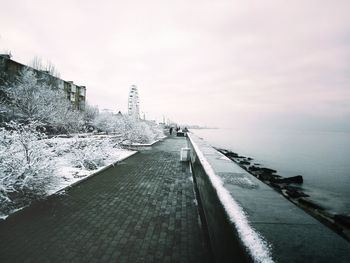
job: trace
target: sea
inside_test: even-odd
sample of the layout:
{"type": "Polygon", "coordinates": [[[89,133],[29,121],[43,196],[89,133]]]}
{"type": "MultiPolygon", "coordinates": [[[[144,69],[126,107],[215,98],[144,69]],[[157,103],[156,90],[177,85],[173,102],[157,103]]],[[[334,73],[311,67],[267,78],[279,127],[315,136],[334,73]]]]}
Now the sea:
{"type": "Polygon", "coordinates": [[[337,132],[293,131],[250,129],[244,129],[192,129],[191,132],[207,141],[212,146],[230,150],[244,156],[254,158],[253,163],[259,163],[263,167],[271,168],[277,170],[277,174],[286,177],[298,175],[302,175],[304,179],[303,188],[304,192],[308,194],[312,200],[321,205],[331,213],[338,214],[350,215],[350,132],[337,132]]]}

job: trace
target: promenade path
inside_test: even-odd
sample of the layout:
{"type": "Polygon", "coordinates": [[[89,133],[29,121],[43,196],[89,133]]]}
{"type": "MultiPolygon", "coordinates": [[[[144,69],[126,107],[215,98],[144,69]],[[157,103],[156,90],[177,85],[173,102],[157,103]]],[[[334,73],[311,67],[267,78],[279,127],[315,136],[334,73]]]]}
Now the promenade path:
{"type": "Polygon", "coordinates": [[[52,198],[31,207],[15,215],[0,223],[0,262],[140,262],[209,262],[210,256],[207,242],[201,226],[188,163],[180,163],[179,158],[180,148],[186,146],[185,138],[173,137],[158,143],[149,150],[144,150],[109,169],[72,188],[63,195],[52,198]]]}

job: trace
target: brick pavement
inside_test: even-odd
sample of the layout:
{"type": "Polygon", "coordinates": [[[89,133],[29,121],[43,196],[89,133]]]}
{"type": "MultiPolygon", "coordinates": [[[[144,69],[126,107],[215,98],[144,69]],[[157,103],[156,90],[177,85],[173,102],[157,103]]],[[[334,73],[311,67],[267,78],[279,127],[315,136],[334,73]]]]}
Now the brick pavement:
{"type": "Polygon", "coordinates": [[[162,142],[127,159],[118,165],[72,188],[64,195],[55,197],[35,205],[11,217],[4,222],[0,223],[0,262],[209,262],[211,257],[208,251],[208,246],[201,227],[188,165],[178,161],[180,148],[186,145],[186,139],[173,137],[162,142]]]}

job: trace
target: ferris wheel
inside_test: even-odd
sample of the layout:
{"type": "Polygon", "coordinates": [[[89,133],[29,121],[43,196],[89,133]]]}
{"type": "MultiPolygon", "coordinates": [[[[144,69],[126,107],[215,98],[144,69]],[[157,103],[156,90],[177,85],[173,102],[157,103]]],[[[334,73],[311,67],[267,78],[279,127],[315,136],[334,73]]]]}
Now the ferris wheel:
{"type": "Polygon", "coordinates": [[[138,90],[136,85],[132,85],[130,88],[128,102],[128,115],[135,118],[139,119],[140,118],[139,109],[139,99],[138,90]]]}

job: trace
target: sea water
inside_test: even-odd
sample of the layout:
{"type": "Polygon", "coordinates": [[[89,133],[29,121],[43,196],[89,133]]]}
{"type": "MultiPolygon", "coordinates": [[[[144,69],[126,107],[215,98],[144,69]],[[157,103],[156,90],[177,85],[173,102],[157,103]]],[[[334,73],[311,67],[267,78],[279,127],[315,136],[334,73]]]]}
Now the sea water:
{"type": "Polygon", "coordinates": [[[207,141],[213,146],[231,150],[241,155],[254,158],[253,163],[258,163],[265,167],[271,168],[277,170],[277,174],[286,177],[298,175],[302,175],[304,179],[303,188],[305,193],[309,194],[311,199],[317,202],[331,212],[350,215],[350,132],[326,132],[304,131],[285,131],[269,130],[247,129],[193,129],[192,132],[207,141]]]}

